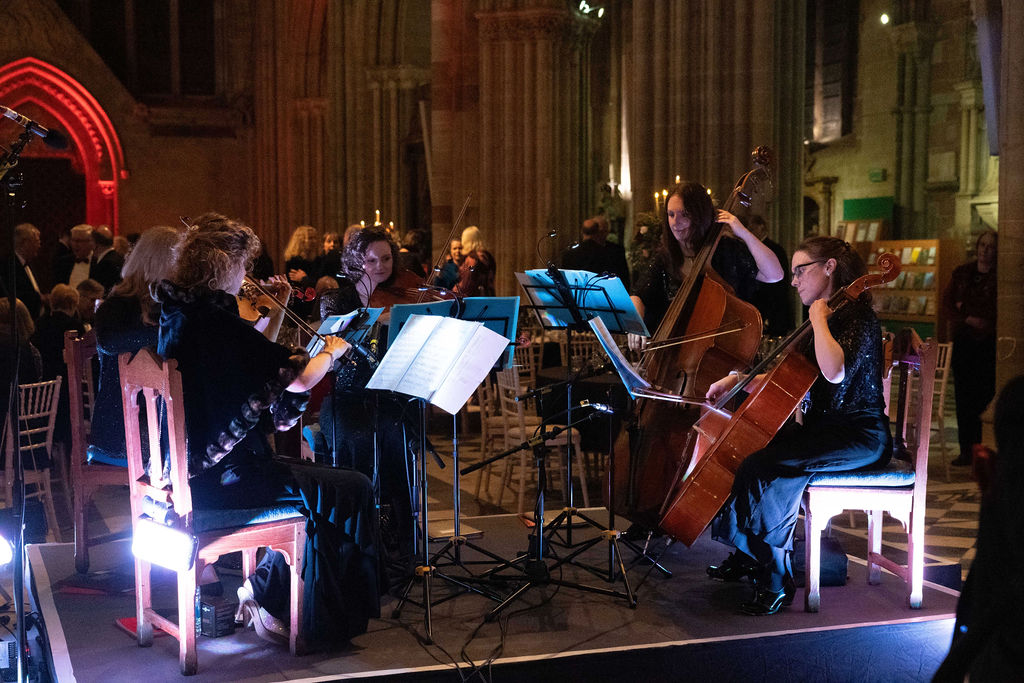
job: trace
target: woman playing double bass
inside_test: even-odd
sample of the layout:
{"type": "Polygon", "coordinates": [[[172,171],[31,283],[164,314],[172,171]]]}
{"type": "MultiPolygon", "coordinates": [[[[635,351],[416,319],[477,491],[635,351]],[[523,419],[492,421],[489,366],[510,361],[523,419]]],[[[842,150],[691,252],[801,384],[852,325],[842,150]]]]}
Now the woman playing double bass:
{"type": "MultiPolygon", "coordinates": [[[[789,424],[767,446],[746,458],[737,470],[731,498],[712,526],[715,538],[737,548],[724,562],[706,569],[711,578],[735,582],[747,575],[755,580],[755,595],[740,608],[750,615],[771,615],[792,602],[795,593],[789,559],[802,493],[813,473],[829,471],[845,471],[887,464],[893,447],[882,395],[882,346],[880,326],[866,294],[832,312],[826,303],[831,295],[867,272],[864,262],[849,244],[837,238],[821,236],[806,239],[792,256],[792,282],[808,311],[814,339],[808,354],[820,370],[809,392],[803,425],[789,424]]],[[[717,400],[740,382],[739,375],[730,375],[715,382],[707,392],[708,399],[717,400]]],[[[755,391],[761,378],[754,378],[748,386],[755,391]]]]}
{"type": "MultiPolygon", "coordinates": [[[[715,209],[708,189],[696,182],[684,182],[675,186],[668,198],[660,248],[648,270],[641,275],[631,297],[649,329],[656,329],[676,293],[692,267],[694,259],[703,246],[715,222],[727,223],[733,235],[723,235],[711,259],[711,266],[720,279],[729,285],[740,299],[748,300],[759,282],[777,282],[784,277],[783,267],[773,252],[744,226],[737,217],[728,211],[715,209]]],[[[634,350],[643,347],[642,337],[630,335],[629,344],[634,350]]]]}

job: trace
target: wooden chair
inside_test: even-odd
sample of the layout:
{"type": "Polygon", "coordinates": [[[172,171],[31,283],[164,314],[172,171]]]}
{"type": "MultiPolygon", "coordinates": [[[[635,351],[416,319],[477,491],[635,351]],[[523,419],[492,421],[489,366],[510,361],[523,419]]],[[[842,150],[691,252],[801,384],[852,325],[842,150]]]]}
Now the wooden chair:
{"type": "Polygon", "coordinates": [[[947,454],[947,450],[945,426],[945,408],[946,386],[951,373],[952,347],[952,342],[938,343],[935,384],[935,398],[937,406],[935,412],[940,450],[945,469],[945,480],[950,482],[950,459],[947,454]]]}
{"type": "MultiPolygon", "coordinates": [[[[515,400],[519,383],[515,368],[499,371],[497,381],[497,392],[501,410],[506,449],[517,445],[531,438],[540,422],[539,416],[527,416],[523,402],[515,400]]],[[[576,473],[580,483],[585,507],[589,507],[589,498],[581,449],[579,432],[575,429],[569,429],[544,442],[546,448],[562,448],[571,447],[571,451],[566,457],[576,457],[576,473]]],[[[519,471],[519,482],[517,492],[517,511],[521,516],[524,512],[524,499],[526,484],[526,473],[530,466],[530,453],[523,449],[516,458],[510,455],[505,461],[506,466],[498,502],[500,506],[505,489],[511,482],[513,465],[518,459],[519,471]]],[[[567,493],[564,489],[564,477],[560,476],[558,480],[563,488],[563,496],[567,499],[567,493]]],[[[561,460],[559,456],[556,471],[561,471],[561,460]]]]}
{"type": "Polygon", "coordinates": [[[89,547],[109,538],[89,538],[87,507],[99,486],[128,485],[128,471],[126,467],[97,462],[89,463],[87,452],[91,430],[92,409],[95,399],[93,361],[97,355],[95,331],[90,330],[80,337],[73,331],[66,332],[64,353],[69,387],[69,408],[71,428],[71,478],[76,570],[84,575],[89,569],[89,547]]]}
{"type": "Polygon", "coordinates": [[[908,607],[919,609],[922,603],[928,453],[938,344],[929,339],[918,356],[912,352],[894,353],[891,365],[884,376],[883,391],[888,400],[893,376],[897,377],[896,407],[887,406],[887,411],[894,423],[894,457],[887,467],[876,470],[820,473],[813,477],[804,494],[806,587],[805,592],[805,610],[816,613],[820,606],[820,535],[830,519],[844,510],[864,510],[868,516],[868,583],[878,584],[882,567],[901,577],[906,582],[908,607]],[[908,535],[907,564],[902,565],[882,555],[881,541],[884,511],[901,522],[908,535]]]}
{"type": "MultiPolygon", "coordinates": [[[[59,401],[62,378],[58,377],[52,380],[18,385],[19,418],[18,447],[23,465],[25,486],[34,486],[34,491],[25,493],[26,500],[36,498],[43,504],[49,530],[56,542],[62,542],[61,532],[54,508],[51,481],[51,472],[48,462],[52,453],[54,428],[59,401]]],[[[12,488],[14,477],[14,444],[13,419],[7,418],[5,428],[4,493],[8,508],[13,505],[12,488]]]]}
{"type": "Polygon", "coordinates": [[[151,562],[135,557],[137,638],[140,647],[152,645],[154,625],[179,640],[179,660],[182,673],[188,676],[197,672],[195,599],[198,580],[205,566],[214,562],[223,554],[242,551],[244,576],[254,572],[257,548],[270,547],[284,553],[291,567],[290,651],[298,655],[305,649],[301,637],[303,586],[302,571],[306,519],[292,506],[238,510],[194,510],[189,486],[183,401],[180,375],[173,360],[164,362],[149,349],[144,349],[132,358],[127,353],[118,357],[124,403],[133,535],[147,532],[147,519],[155,506],[167,507],[172,528],[197,539],[196,559],[190,569],[177,571],[177,621],[163,617],[152,609],[151,562]],[[143,462],[139,403],[137,399],[140,392],[144,398],[146,436],[152,456],[147,470],[143,462]],[[161,453],[161,429],[166,429],[167,453],[161,453]]]}
{"type": "MultiPolygon", "coordinates": [[[[481,430],[480,446],[481,460],[492,456],[498,445],[504,443],[503,431],[504,425],[496,393],[496,386],[494,380],[490,374],[476,390],[477,405],[479,409],[481,430]]],[[[477,481],[474,496],[480,498],[481,488],[485,493],[489,492],[491,471],[491,464],[481,469],[477,481]]]]}

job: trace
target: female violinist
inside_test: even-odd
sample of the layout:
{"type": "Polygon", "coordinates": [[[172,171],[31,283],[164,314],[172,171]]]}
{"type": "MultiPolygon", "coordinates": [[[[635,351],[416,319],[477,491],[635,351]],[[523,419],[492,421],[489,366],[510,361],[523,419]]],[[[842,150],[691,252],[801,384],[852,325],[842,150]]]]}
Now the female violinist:
{"type": "MultiPolygon", "coordinates": [[[[311,358],[300,348],[289,348],[268,339],[239,316],[236,296],[260,242],[249,227],[216,214],[207,214],[196,220],[181,244],[174,273],[157,286],[156,297],[161,303],[158,350],[162,357],[176,360],[183,388],[191,492],[196,509],[243,509],[289,503],[316,519],[309,526],[305,558],[304,637],[316,646],[342,641],[364,630],[369,617],[378,615],[374,551],[377,530],[371,522],[372,499],[370,482],[359,473],[278,461],[265,432],[290,428],[302,414],[311,388],[350,347],[341,338],[326,336],[323,350],[311,358]],[[359,585],[357,597],[345,587],[359,585]]],[[[262,638],[286,643],[289,585],[289,572],[281,554],[270,550],[239,591],[239,620],[249,620],[262,638]]]]}
{"type": "MultiPolygon", "coordinates": [[[[832,294],[867,272],[864,262],[849,244],[835,237],[818,236],[806,239],[792,256],[792,283],[808,310],[814,341],[808,352],[820,371],[808,394],[809,402],[802,425],[791,424],[781,430],[767,446],[746,458],[737,470],[731,498],[712,526],[715,538],[737,548],[725,561],[706,570],[711,578],[735,582],[746,576],[755,579],[754,599],[741,604],[741,610],[750,615],[771,615],[792,602],[795,592],[789,559],[802,493],[812,475],[820,471],[845,471],[887,464],[893,447],[881,389],[882,348],[881,331],[867,294],[832,313],[826,302],[832,294]]],[[[714,382],[706,394],[711,401],[720,398],[740,381],[739,375],[731,375],[714,382]]],[[[760,385],[760,376],[749,384],[752,391],[760,385]]]]}
{"type": "MultiPolygon", "coordinates": [[[[318,458],[337,466],[354,469],[380,481],[383,540],[394,564],[400,568],[412,558],[412,514],[406,458],[407,424],[403,418],[404,401],[367,391],[365,387],[375,368],[366,358],[353,354],[350,360],[336,368],[333,391],[325,395],[320,412],[320,429],[326,443],[326,453],[316,453],[318,458]]],[[[382,307],[389,309],[394,303],[415,303],[423,282],[413,274],[396,268],[398,247],[382,229],[366,228],[353,234],[342,255],[342,277],[339,289],[326,291],[321,298],[321,316],[341,315],[363,307],[382,307]]],[[[379,319],[385,325],[389,322],[390,311],[386,309],[379,319]]],[[[377,334],[380,340],[386,339],[386,334],[377,334]]],[[[383,354],[383,347],[378,345],[378,354],[383,354]]]]}
{"type": "MultiPolygon", "coordinates": [[[[785,274],[775,254],[744,226],[737,217],[728,211],[715,209],[708,189],[696,182],[684,182],[675,186],[667,200],[660,247],[647,271],[640,274],[631,299],[650,330],[656,329],[683,281],[689,275],[695,257],[703,246],[715,222],[727,223],[733,235],[724,234],[711,259],[711,265],[719,280],[729,285],[740,299],[748,301],[756,287],[756,282],[778,282],[785,274]]],[[[629,347],[639,351],[644,345],[644,339],[636,335],[629,335],[629,347]]]]}

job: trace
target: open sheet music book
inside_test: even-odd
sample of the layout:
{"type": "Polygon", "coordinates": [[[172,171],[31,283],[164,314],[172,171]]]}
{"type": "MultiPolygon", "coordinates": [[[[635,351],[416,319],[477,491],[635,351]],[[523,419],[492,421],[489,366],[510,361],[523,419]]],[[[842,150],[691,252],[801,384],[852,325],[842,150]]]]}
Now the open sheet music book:
{"type": "Polygon", "coordinates": [[[382,360],[367,385],[369,389],[390,390],[424,399],[451,414],[455,414],[466,402],[486,376],[501,354],[507,349],[508,339],[486,328],[483,323],[438,316],[412,315],[408,320],[382,360]]]}
{"type": "Polygon", "coordinates": [[[598,341],[611,361],[616,371],[628,392],[634,398],[651,398],[673,402],[682,402],[682,398],[678,395],[663,391],[654,387],[636,372],[622,353],[601,317],[594,317],[588,321],[598,341]]]}

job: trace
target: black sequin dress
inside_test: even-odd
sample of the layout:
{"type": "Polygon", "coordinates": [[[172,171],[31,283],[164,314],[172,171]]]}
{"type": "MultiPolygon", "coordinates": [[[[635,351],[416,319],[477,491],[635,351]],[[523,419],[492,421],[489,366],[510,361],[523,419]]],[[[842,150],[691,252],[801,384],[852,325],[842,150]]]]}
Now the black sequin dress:
{"type": "MultiPolygon", "coordinates": [[[[844,352],[845,378],[834,385],[819,374],[811,388],[803,425],[789,424],[763,449],[747,457],[738,469],[732,490],[732,497],[713,525],[714,536],[724,542],[737,546],[737,535],[744,535],[742,546],[756,550],[768,546],[790,550],[803,491],[815,472],[845,471],[885,466],[892,454],[892,441],[882,395],[881,374],[883,360],[880,325],[870,305],[855,301],[840,308],[829,318],[829,330],[844,352]]],[[[771,556],[754,558],[767,563],[771,556]]],[[[812,345],[808,352],[813,360],[812,345]]]]}

